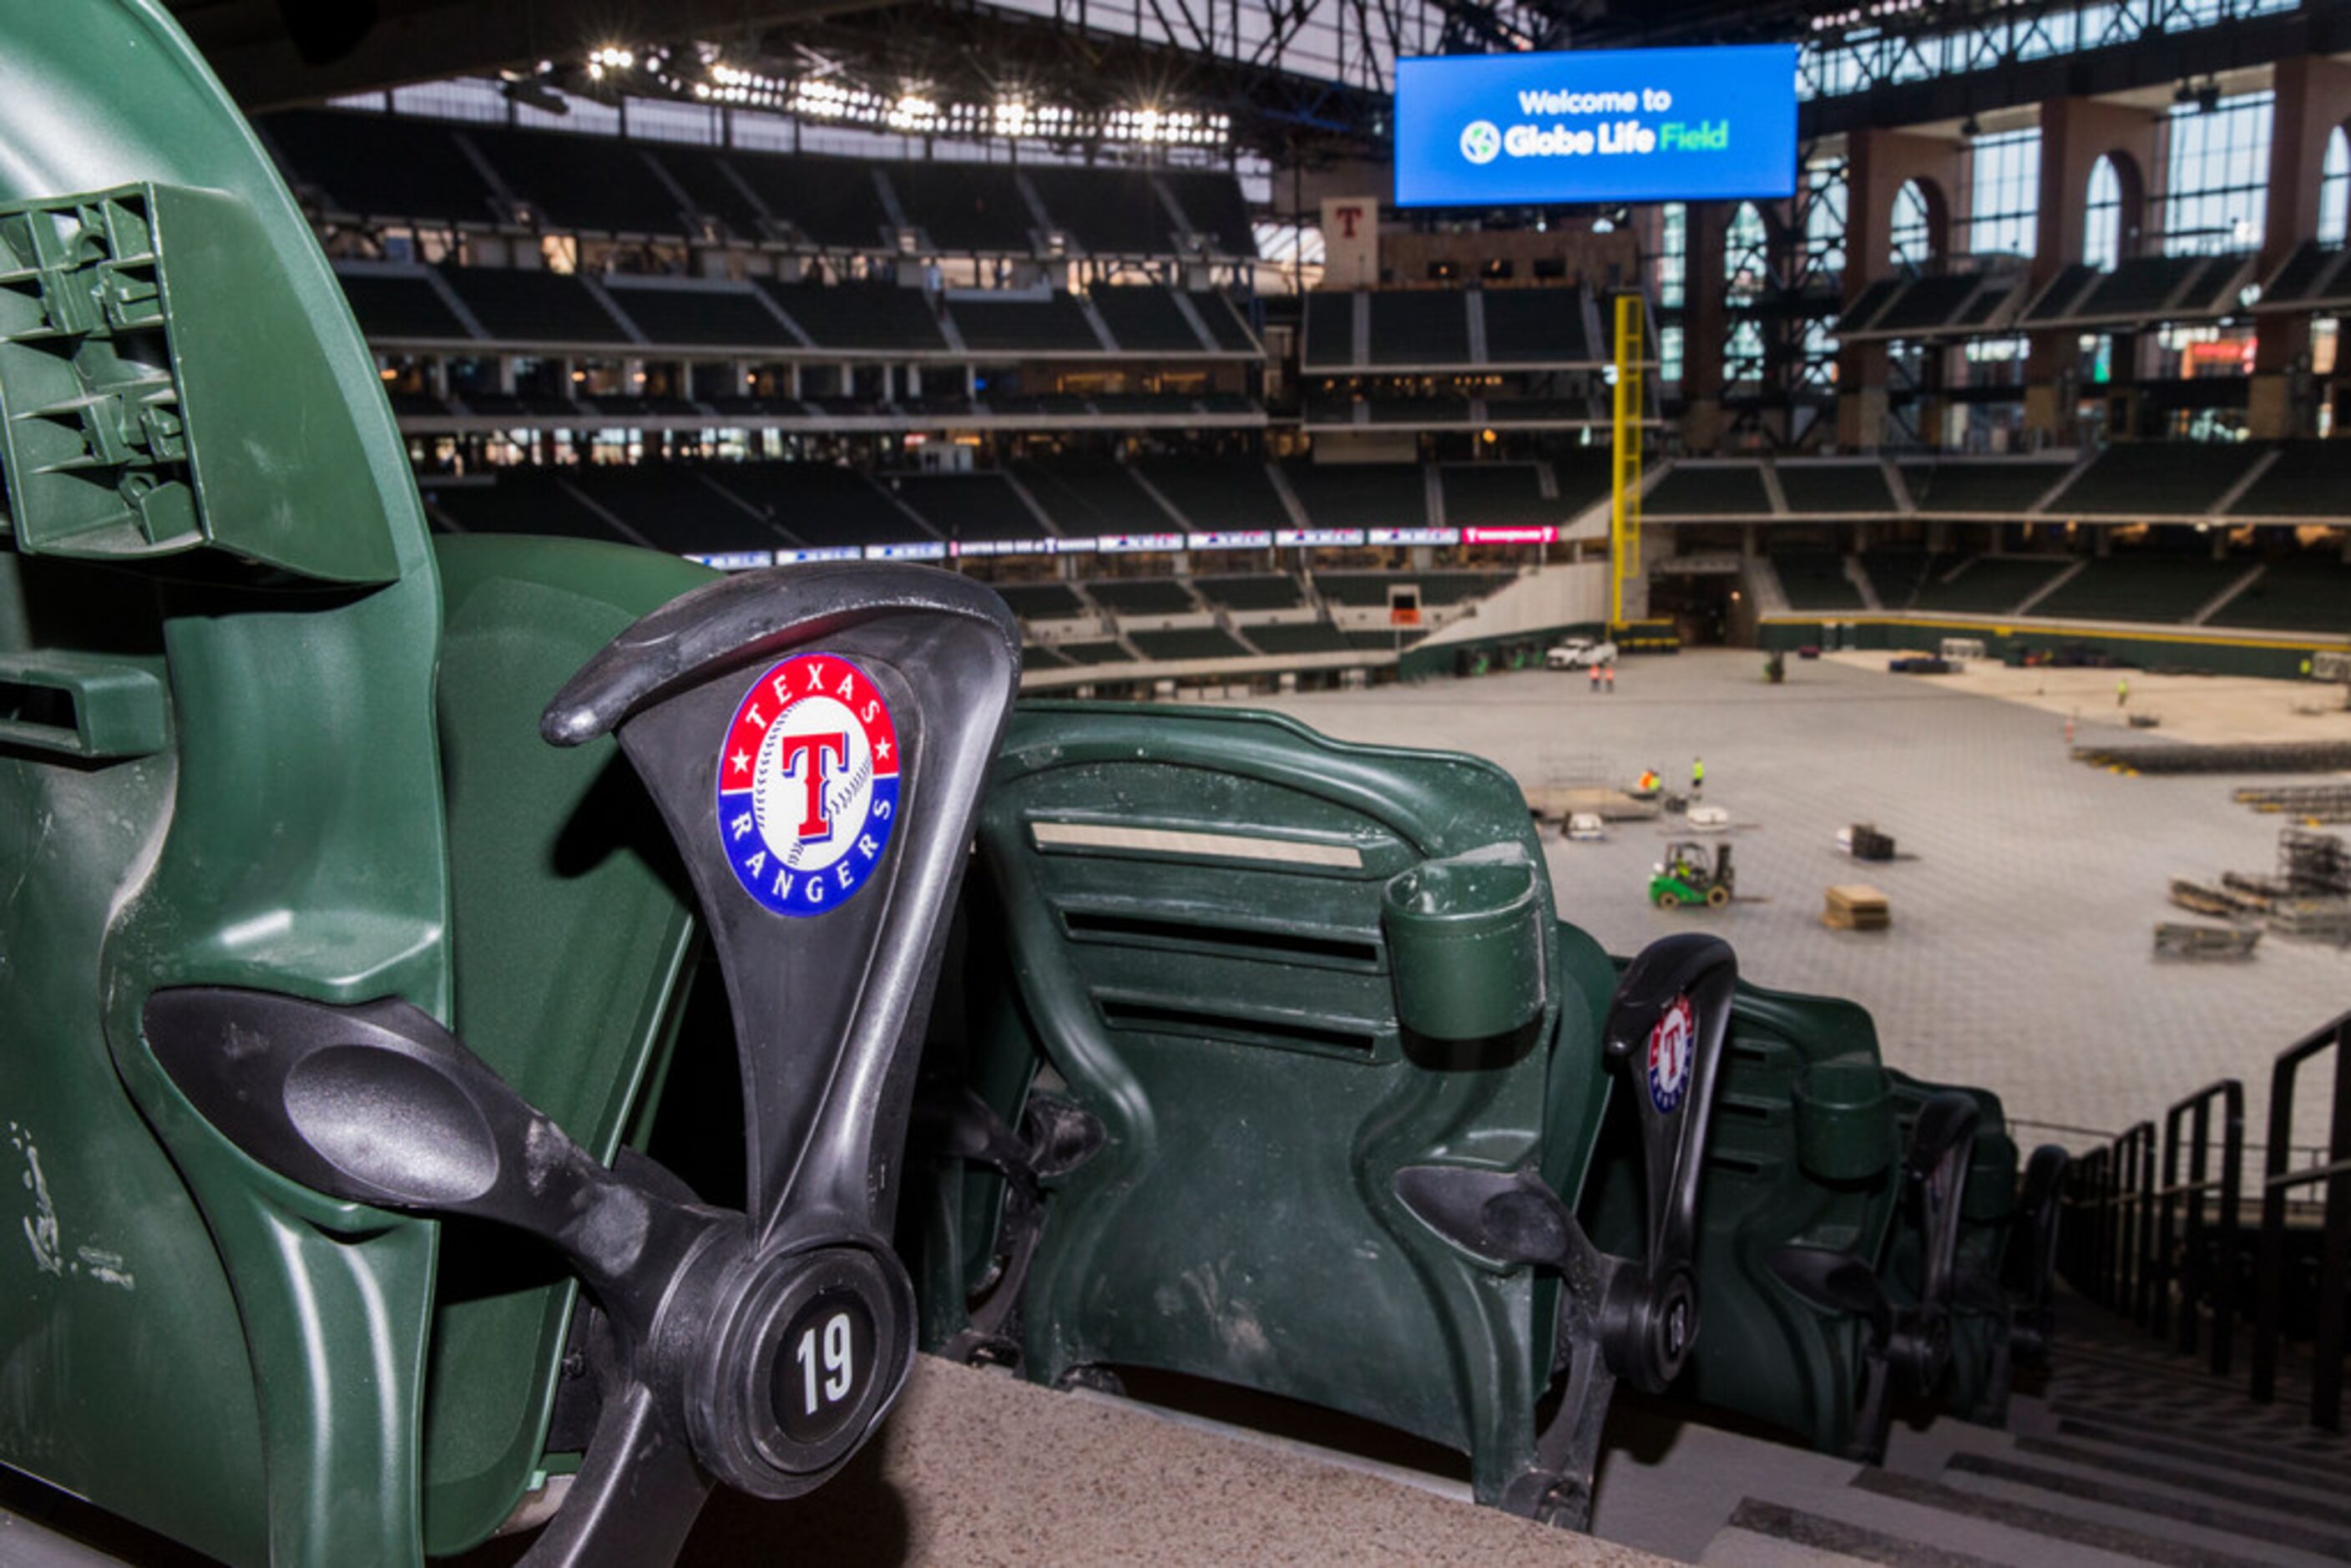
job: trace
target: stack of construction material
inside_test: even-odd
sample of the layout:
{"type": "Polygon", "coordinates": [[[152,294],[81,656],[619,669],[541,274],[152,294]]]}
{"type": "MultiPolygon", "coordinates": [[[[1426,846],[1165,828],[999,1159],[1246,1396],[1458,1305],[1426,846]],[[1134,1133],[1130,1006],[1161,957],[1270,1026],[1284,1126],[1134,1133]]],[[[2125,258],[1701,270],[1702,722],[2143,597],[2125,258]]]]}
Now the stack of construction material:
{"type": "Polygon", "coordinates": [[[2351,768],[2351,743],[2340,740],[2186,744],[2151,741],[2134,743],[2093,743],[2074,747],[2074,759],[2147,774],[2210,773],[2325,773],[2351,768]]]}
{"type": "Polygon", "coordinates": [[[1890,904],[1885,894],[1866,884],[1839,884],[1827,887],[1823,923],[1831,928],[1851,930],[1882,930],[1890,925],[1890,904]]]}
{"type": "Polygon", "coordinates": [[[2158,954],[2194,958],[2241,959],[2252,957],[2262,934],[2257,929],[2189,925],[2185,924],[2161,923],[2155,927],[2155,949],[2158,954]]]}
{"type": "Polygon", "coordinates": [[[2277,883],[2283,885],[2270,915],[2272,927],[2279,936],[2351,946],[2351,854],[2343,837],[2291,827],[2280,831],[2277,883]]]}
{"type": "Polygon", "coordinates": [[[2282,936],[2351,946],[2351,899],[2286,899],[2278,901],[2269,917],[2271,929],[2282,936]]]}
{"type": "Polygon", "coordinates": [[[2351,859],[2343,836],[2289,827],[2280,831],[2278,878],[2294,895],[2311,898],[2351,898],[2351,859]]]}
{"type": "Polygon", "coordinates": [[[2168,897],[2174,904],[2201,914],[2232,919],[2255,912],[2246,896],[2227,886],[2218,887],[2186,878],[2173,878],[2169,883],[2168,897]]]}
{"type": "Polygon", "coordinates": [[[2258,811],[2287,814],[2313,824],[2323,822],[2351,822],[2351,783],[2263,787],[2241,787],[2234,791],[2234,800],[2258,811]]]}
{"type": "Polygon", "coordinates": [[[2222,890],[2237,902],[2247,914],[2268,915],[2279,900],[2291,896],[2291,889],[2273,877],[2229,871],[2222,873],[2221,882],[2222,890]]]}
{"type": "Polygon", "coordinates": [[[1880,862],[1891,861],[1895,855],[1895,841],[1893,838],[1877,831],[1873,824],[1856,823],[1840,831],[1837,836],[1840,847],[1855,859],[1880,862]]]}

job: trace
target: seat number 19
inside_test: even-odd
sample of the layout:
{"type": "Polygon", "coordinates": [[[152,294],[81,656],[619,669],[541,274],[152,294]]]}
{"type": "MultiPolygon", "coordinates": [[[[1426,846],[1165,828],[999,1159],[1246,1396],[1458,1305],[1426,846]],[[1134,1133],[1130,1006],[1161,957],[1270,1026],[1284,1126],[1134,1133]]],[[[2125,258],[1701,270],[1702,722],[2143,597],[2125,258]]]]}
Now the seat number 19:
{"type": "Polygon", "coordinates": [[[852,1319],[846,1312],[835,1312],[825,1321],[820,1331],[812,1325],[802,1333],[793,1353],[801,1372],[805,1416],[814,1416],[826,1406],[838,1404],[851,1394],[854,1375],[852,1319]]]}

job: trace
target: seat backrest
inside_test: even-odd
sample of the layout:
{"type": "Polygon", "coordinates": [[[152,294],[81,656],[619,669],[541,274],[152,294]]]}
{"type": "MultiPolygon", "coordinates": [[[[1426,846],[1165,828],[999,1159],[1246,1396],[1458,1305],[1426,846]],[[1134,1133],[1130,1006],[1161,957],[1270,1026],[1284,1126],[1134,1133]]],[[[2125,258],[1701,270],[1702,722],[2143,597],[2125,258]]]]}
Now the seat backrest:
{"type": "Polygon", "coordinates": [[[37,1191],[53,1245],[26,1290],[0,1292],[0,1344],[64,1346],[0,1404],[0,1459],[225,1559],[335,1560],[344,1541],[396,1555],[413,1539],[413,1423],[434,1242],[429,1227],[320,1199],[258,1171],[194,1115],[148,1051],[139,1019],[151,991],[177,985],[242,986],[337,1001],[398,995],[445,1019],[451,1000],[449,886],[432,699],[440,611],[423,515],[375,365],[307,222],[230,100],[161,5],[148,0],[59,0],[7,10],[0,60],[0,1081],[9,1091],[11,1190],[37,1191]]]}
{"type": "MultiPolygon", "coordinates": [[[[451,857],[456,1033],[511,1086],[602,1162],[643,1126],[631,1113],[668,1064],[699,930],[691,890],[654,805],[611,737],[559,749],[538,736],[540,710],[585,662],[642,615],[713,576],[684,561],[600,543],[517,538],[460,538],[436,543],[445,616],[437,702],[451,857]]],[[[540,1461],[577,1284],[550,1252],[535,1267],[499,1228],[444,1224],[423,1413],[423,1527],[427,1552],[451,1553],[476,1544],[510,1514],[540,1461]]]]}
{"type": "MultiPolygon", "coordinates": [[[[2004,1418],[2009,1379],[2009,1316],[2001,1289],[2018,1203],[2019,1150],[2006,1124],[2001,1098],[1988,1090],[1956,1086],[1976,1104],[1979,1117],[1966,1175],[1953,1267],[1962,1280],[1972,1278],[1977,1294],[1962,1291],[1950,1327],[1951,1365],[1946,1396],[1949,1406],[1964,1417],[1995,1423],[2004,1418]]],[[[1902,1215],[1892,1247],[1894,1284],[1915,1298],[1923,1280],[1926,1239],[1912,1214],[1902,1215]]],[[[1889,1069],[1889,1086],[1906,1133],[1929,1098],[1954,1086],[1934,1083],[1889,1069]]]]}
{"type": "MultiPolygon", "coordinates": [[[[1855,1317],[1829,1313],[1801,1299],[1774,1275],[1767,1260],[1775,1249],[1792,1245],[1849,1252],[1876,1265],[1884,1254],[1897,1212],[1899,1132],[1873,1023],[1866,1010],[1846,1001],[1777,992],[1742,982],[1737,993],[1698,1211],[1704,1312],[1685,1386],[1694,1398],[1802,1432],[1823,1449],[1842,1449],[1850,1432],[1861,1376],[1862,1325],[1855,1317]]],[[[1591,1197],[1594,1241],[1611,1251],[1629,1245],[1635,1231],[1632,1154],[1612,1144],[1591,1197]]]]}
{"type": "Polygon", "coordinates": [[[1389,1185],[1399,1166],[1435,1160],[1561,1173],[1572,1200],[1605,1098],[1596,1027],[1611,977],[1586,940],[1565,963],[1548,879],[1520,789],[1492,765],[1462,756],[1335,743],[1274,715],[1084,705],[1032,705],[1016,715],[986,804],[979,839],[988,883],[968,912],[975,956],[966,974],[971,1082],[1017,1087],[1041,1062],[1106,1129],[1105,1145],[1057,1188],[1024,1307],[1029,1374],[1047,1382],[1092,1363],[1141,1365],[1203,1375],[1344,1409],[1482,1456],[1495,1446],[1495,1411],[1515,1404],[1522,1426],[1550,1373],[1549,1317],[1530,1271],[1476,1265],[1402,1208],[1389,1185]]]}

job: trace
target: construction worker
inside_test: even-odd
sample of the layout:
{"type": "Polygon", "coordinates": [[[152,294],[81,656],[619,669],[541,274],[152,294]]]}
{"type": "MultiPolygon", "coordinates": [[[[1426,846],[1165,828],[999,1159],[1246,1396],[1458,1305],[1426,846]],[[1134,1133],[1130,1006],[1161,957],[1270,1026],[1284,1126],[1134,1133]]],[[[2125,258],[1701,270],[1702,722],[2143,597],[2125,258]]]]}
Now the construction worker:
{"type": "Polygon", "coordinates": [[[1603,666],[1603,681],[1604,688],[1607,695],[1613,695],[1615,685],[1615,672],[1613,663],[1603,666]]]}
{"type": "Polygon", "coordinates": [[[1654,768],[1645,768],[1637,782],[1637,793],[1642,796],[1648,796],[1656,794],[1661,784],[1660,777],[1654,768]]]}
{"type": "Polygon", "coordinates": [[[1692,778],[1692,798],[1695,800],[1702,797],[1706,770],[1702,757],[1694,757],[1691,772],[1692,778]]]}
{"type": "Polygon", "coordinates": [[[1596,662],[1587,665],[1588,689],[1592,694],[1597,694],[1601,686],[1601,667],[1596,662]]]}
{"type": "Polygon", "coordinates": [[[2116,683],[2116,705],[2118,709],[2126,706],[2129,695],[2129,684],[2126,676],[2119,676],[2116,683]]]}

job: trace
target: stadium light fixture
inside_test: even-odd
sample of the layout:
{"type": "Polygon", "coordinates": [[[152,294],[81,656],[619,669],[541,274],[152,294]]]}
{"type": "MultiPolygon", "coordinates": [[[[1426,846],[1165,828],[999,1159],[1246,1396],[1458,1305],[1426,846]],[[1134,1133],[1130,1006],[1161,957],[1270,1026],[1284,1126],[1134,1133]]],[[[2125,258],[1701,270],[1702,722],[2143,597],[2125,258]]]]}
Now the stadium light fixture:
{"type": "Polygon", "coordinates": [[[907,134],[1160,145],[1225,146],[1231,139],[1231,117],[1149,103],[1106,111],[1038,101],[1026,92],[1010,93],[988,102],[946,100],[923,84],[904,83],[886,95],[827,76],[778,77],[713,59],[700,80],[667,84],[704,103],[765,110],[809,120],[852,125],[907,134]]]}

